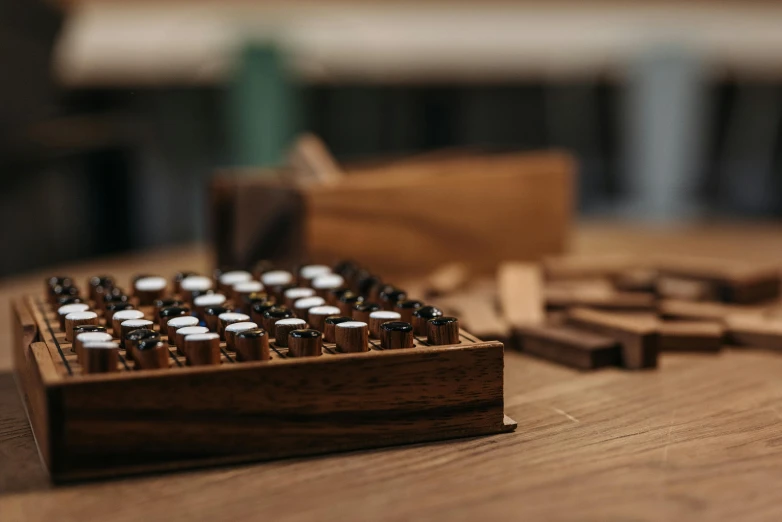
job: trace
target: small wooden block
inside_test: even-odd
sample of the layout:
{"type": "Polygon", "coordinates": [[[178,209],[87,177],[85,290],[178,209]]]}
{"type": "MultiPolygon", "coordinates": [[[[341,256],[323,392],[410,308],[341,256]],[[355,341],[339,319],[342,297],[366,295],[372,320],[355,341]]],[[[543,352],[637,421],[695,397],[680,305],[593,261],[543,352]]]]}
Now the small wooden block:
{"type": "Polygon", "coordinates": [[[613,279],[614,286],[617,290],[627,292],[650,292],[654,291],[657,281],[658,275],[657,271],[651,268],[643,267],[638,267],[625,270],[616,275],[613,279]]]}
{"type": "Polygon", "coordinates": [[[499,267],[497,284],[502,315],[512,328],[518,328],[531,325],[542,324],[545,317],[543,290],[543,283],[540,269],[537,265],[526,263],[517,263],[504,263],[499,267]]]}
{"type": "Polygon", "coordinates": [[[721,321],[730,315],[756,315],[760,316],[764,314],[766,309],[765,307],[757,307],[728,305],[716,302],[698,302],[682,300],[663,300],[658,302],[658,313],[662,318],[669,319],[691,319],[721,321]]]}
{"type": "Polygon", "coordinates": [[[621,363],[623,367],[630,369],[652,368],[657,366],[659,347],[659,337],[657,327],[657,321],[640,317],[624,316],[620,314],[583,308],[576,308],[569,311],[567,319],[568,324],[595,332],[615,339],[621,344],[621,363]]]}
{"type": "Polygon", "coordinates": [[[671,276],[662,276],[657,279],[656,292],[660,297],[668,299],[678,299],[692,301],[698,301],[717,300],[718,292],[717,286],[712,282],[671,276]]]}
{"type": "Polygon", "coordinates": [[[719,322],[711,321],[664,321],[659,324],[660,342],[660,351],[694,351],[698,352],[711,351],[719,351],[722,346],[725,329],[719,322]]]}
{"type": "Polygon", "coordinates": [[[613,339],[587,331],[567,326],[555,326],[545,325],[525,327],[519,330],[521,348],[523,352],[532,354],[554,362],[581,369],[593,369],[602,367],[620,365],[620,348],[618,342],[613,339]]]}
{"type": "Polygon", "coordinates": [[[543,262],[544,273],[547,279],[555,280],[562,279],[578,279],[602,277],[612,278],[631,269],[637,268],[641,265],[635,257],[624,255],[603,255],[599,256],[567,256],[546,258],[543,262]]]}
{"type": "Polygon", "coordinates": [[[725,318],[725,322],[728,333],[729,342],[737,344],[776,350],[782,350],[782,320],[765,318],[761,316],[734,314],[725,318]]]}
{"type": "Polygon", "coordinates": [[[547,308],[559,309],[574,307],[583,307],[596,308],[606,310],[624,310],[628,311],[647,310],[652,310],[656,308],[656,299],[654,295],[649,293],[635,292],[616,292],[606,295],[591,295],[565,294],[547,291],[546,296],[546,304],[547,308]]]}
{"type": "Polygon", "coordinates": [[[662,275],[667,275],[709,282],[716,286],[719,299],[726,302],[749,304],[772,299],[780,295],[780,269],[776,266],[764,266],[735,261],[709,258],[671,257],[665,257],[656,261],[655,265],[662,275]]]}
{"type": "Polygon", "coordinates": [[[464,263],[450,263],[439,268],[430,274],[426,279],[426,296],[432,296],[447,295],[456,291],[463,287],[467,282],[469,275],[469,271],[467,267],[464,263]]]}
{"type": "Polygon", "coordinates": [[[322,140],[314,134],[306,133],[299,136],[294,143],[289,155],[289,160],[299,180],[309,179],[322,184],[337,184],[345,174],[322,140]]]}

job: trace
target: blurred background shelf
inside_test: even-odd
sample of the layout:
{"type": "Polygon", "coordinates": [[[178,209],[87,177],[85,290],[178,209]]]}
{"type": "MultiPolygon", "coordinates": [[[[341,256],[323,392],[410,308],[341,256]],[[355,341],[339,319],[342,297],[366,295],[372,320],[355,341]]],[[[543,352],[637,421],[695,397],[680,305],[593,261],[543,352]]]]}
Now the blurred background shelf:
{"type": "Polygon", "coordinates": [[[564,148],[579,158],[578,209],[580,215],[662,223],[735,216],[773,218],[782,214],[779,149],[782,6],[769,2],[676,3],[672,2],[497,2],[465,4],[453,2],[149,2],[113,0],[13,3],[7,0],[0,28],[2,62],[9,73],[0,87],[0,161],[7,189],[0,197],[0,217],[29,216],[27,224],[48,239],[46,247],[30,244],[25,233],[4,230],[7,241],[21,245],[0,262],[0,275],[22,270],[38,260],[56,262],[76,257],[206,239],[203,216],[208,178],[216,165],[278,166],[295,131],[308,130],[321,136],[340,161],[396,156],[442,148],[469,147],[506,151],[564,148]],[[24,195],[51,192],[63,203],[42,214],[31,212],[24,195]]]}

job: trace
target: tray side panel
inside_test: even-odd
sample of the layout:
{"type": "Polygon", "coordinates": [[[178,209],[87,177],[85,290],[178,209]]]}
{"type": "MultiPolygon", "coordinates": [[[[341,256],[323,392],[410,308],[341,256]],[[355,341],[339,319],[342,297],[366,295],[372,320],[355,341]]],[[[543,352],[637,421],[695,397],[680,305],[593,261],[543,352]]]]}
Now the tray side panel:
{"type": "Polygon", "coordinates": [[[482,343],[448,350],[324,360],[306,364],[261,365],[222,372],[185,372],[135,379],[70,382],[61,387],[65,419],[62,443],[65,457],[56,471],[60,478],[97,476],[117,472],[147,471],[231,461],[258,460],[494,433],[508,431],[503,415],[503,347],[501,343],[482,343]]]}
{"type": "Polygon", "coordinates": [[[49,410],[47,402],[47,394],[40,368],[46,365],[45,359],[49,357],[48,349],[43,343],[37,342],[39,338],[39,332],[32,314],[23,300],[16,300],[12,304],[14,331],[13,353],[14,369],[18,388],[42,459],[47,467],[51,468],[52,456],[49,417],[49,410]]]}

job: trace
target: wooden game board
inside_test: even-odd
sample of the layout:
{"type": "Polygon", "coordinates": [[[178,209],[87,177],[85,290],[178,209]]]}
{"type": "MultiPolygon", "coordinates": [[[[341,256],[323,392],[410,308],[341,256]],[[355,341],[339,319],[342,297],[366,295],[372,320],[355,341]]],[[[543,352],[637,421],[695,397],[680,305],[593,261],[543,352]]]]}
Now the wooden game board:
{"type": "Polygon", "coordinates": [[[428,346],[424,339],[416,338],[414,349],[384,350],[373,340],[367,353],[338,354],[332,345],[324,342],[323,357],[287,358],[287,350],[271,342],[271,361],[238,363],[222,343],[222,365],[188,367],[172,346],[170,350],[171,367],[159,370],[133,370],[120,350],[120,372],[84,375],[49,305],[42,298],[29,296],[14,303],[15,331],[14,356],[17,379],[43,461],[55,482],[246,461],[270,459],[500,433],[513,431],[517,424],[503,413],[503,344],[497,341],[484,342],[461,330],[459,345],[428,346]]]}

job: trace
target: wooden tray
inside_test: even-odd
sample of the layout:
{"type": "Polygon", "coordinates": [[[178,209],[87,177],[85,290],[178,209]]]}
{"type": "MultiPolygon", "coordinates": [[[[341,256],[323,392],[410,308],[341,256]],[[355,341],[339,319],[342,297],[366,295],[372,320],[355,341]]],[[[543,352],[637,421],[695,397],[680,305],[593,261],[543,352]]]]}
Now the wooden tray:
{"type": "Polygon", "coordinates": [[[223,365],[188,367],[172,347],[170,370],[131,370],[121,350],[121,372],[83,375],[51,307],[38,297],[28,297],[14,303],[15,326],[14,359],[18,383],[43,461],[55,482],[370,448],[514,431],[517,423],[503,414],[503,344],[497,341],[483,342],[462,330],[459,345],[433,347],[416,338],[416,347],[404,350],[382,350],[374,343],[368,353],[338,354],[326,342],[323,357],[291,359],[272,341],[272,360],[264,362],[235,362],[232,354],[223,350],[223,365]]]}

